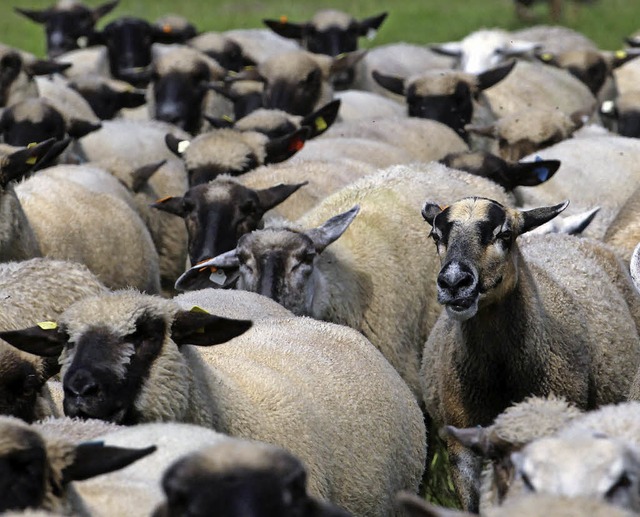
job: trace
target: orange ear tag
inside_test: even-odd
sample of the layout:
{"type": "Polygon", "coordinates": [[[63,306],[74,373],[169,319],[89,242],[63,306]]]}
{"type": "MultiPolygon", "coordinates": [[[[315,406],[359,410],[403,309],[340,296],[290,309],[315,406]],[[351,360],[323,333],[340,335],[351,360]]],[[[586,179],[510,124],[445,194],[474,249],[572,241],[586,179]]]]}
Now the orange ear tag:
{"type": "Polygon", "coordinates": [[[156,201],[155,203],[164,203],[173,198],[171,197],[173,196],[167,196],[157,200],[156,201]]]}
{"type": "Polygon", "coordinates": [[[281,24],[285,24],[288,23],[288,17],[285,15],[281,15],[279,19],[279,21],[281,24]]]}
{"type": "Polygon", "coordinates": [[[167,34],[171,33],[173,29],[172,28],[169,24],[164,24],[162,27],[162,31],[167,34]]]}

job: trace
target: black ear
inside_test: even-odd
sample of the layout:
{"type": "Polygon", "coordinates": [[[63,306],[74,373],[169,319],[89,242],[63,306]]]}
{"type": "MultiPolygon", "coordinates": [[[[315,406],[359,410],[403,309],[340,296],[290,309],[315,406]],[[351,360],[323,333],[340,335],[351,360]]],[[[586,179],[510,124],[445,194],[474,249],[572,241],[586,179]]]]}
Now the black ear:
{"type": "Polygon", "coordinates": [[[284,201],[301,187],[307,185],[307,181],[297,184],[282,184],[266,189],[256,191],[261,209],[262,209],[263,213],[271,209],[284,201]]]}
{"type": "Polygon", "coordinates": [[[139,192],[148,182],[151,177],[166,163],[166,159],[158,162],[152,163],[138,168],[132,172],[132,190],[135,192],[139,192]]]}
{"type": "Polygon", "coordinates": [[[521,211],[523,217],[523,221],[519,233],[522,234],[535,228],[551,220],[568,207],[569,201],[565,201],[565,202],[552,206],[536,208],[531,210],[521,211]]]}
{"type": "Polygon", "coordinates": [[[540,160],[531,162],[520,162],[510,165],[507,174],[511,184],[510,190],[518,186],[535,186],[543,183],[549,180],[559,168],[562,163],[558,160],[540,160]]]}
{"type": "Polygon", "coordinates": [[[251,328],[252,324],[251,320],[238,320],[225,318],[202,312],[179,311],[176,315],[172,324],[171,333],[171,338],[178,346],[188,344],[202,346],[209,346],[224,343],[242,334],[251,328]]]}
{"type": "Polygon", "coordinates": [[[265,164],[282,162],[292,156],[304,147],[304,143],[308,138],[310,131],[308,127],[302,127],[288,135],[270,140],[266,145],[266,154],[264,162],[265,164]]]}
{"type": "Polygon", "coordinates": [[[54,162],[60,155],[68,147],[71,142],[71,138],[67,137],[62,140],[58,140],[54,139],[54,142],[50,149],[39,159],[37,159],[31,170],[33,172],[41,170],[54,164],[54,162]]]}
{"type": "Polygon", "coordinates": [[[94,8],[92,12],[94,21],[96,21],[110,12],[119,4],[119,0],[115,0],[113,1],[104,3],[94,8]]]}
{"type": "Polygon", "coordinates": [[[442,209],[438,204],[427,201],[423,207],[421,213],[426,222],[433,226],[433,222],[435,218],[442,210],[442,209]]]}
{"type": "Polygon", "coordinates": [[[51,9],[41,10],[35,10],[25,9],[14,7],[15,11],[20,14],[39,24],[45,24],[51,16],[51,9]]]}
{"type": "Polygon", "coordinates": [[[335,121],[338,115],[341,103],[340,99],[337,99],[330,102],[313,113],[303,118],[301,125],[310,129],[310,133],[308,139],[314,138],[325,132],[335,121]]]}
{"type": "Polygon", "coordinates": [[[33,76],[36,75],[46,75],[58,73],[61,73],[73,65],[70,63],[63,63],[50,60],[38,59],[32,62],[23,64],[23,67],[26,73],[33,76]]]}
{"type": "Polygon", "coordinates": [[[358,34],[361,36],[366,36],[370,30],[377,30],[384,21],[389,13],[384,12],[378,15],[366,18],[358,22],[358,34]]]}
{"type": "Polygon", "coordinates": [[[121,108],[135,108],[144,105],[146,102],[146,94],[144,90],[140,89],[132,89],[131,91],[117,92],[116,97],[118,104],[121,108]]]}
{"type": "Polygon", "coordinates": [[[512,61],[504,65],[488,70],[477,75],[478,84],[479,90],[484,90],[493,86],[502,80],[511,72],[517,62],[513,59],[512,61]]]}
{"type": "Polygon", "coordinates": [[[7,331],[0,332],[0,338],[16,348],[25,352],[44,357],[58,357],[62,351],[68,340],[68,335],[64,332],[53,322],[45,322],[38,325],[19,330],[7,331]]]}
{"type": "Polygon", "coordinates": [[[400,95],[405,95],[404,78],[382,74],[376,70],[372,71],[372,76],[379,85],[393,93],[400,95]]]}
{"type": "Polygon", "coordinates": [[[151,207],[183,218],[189,213],[190,209],[186,204],[183,197],[177,196],[169,196],[158,200],[150,205],[151,207]]]}
{"type": "Polygon", "coordinates": [[[181,140],[176,137],[172,134],[169,133],[165,135],[165,142],[167,146],[176,156],[181,157],[184,152],[190,143],[188,140],[181,140]]]}
{"type": "Polygon", "coordinates": [[[101,122],[95,123],[85,120],[80,120],[74,118],[69,121],[67,129],[67,133],[73,138],[78,139],[83,137],[90,133],[99,130],[102,126],[101,122]]]}
{"type": "Polygon", "coordinates": [[[38,163],[47,158],[49,152],[54,146],[57,141],[54,137],[49,139],[34,146],[28,147],[15,152],[5,157],[4,162],[0,168],[0,185],[4,187],[10,182],[20,179],[28,172],[34,170],[38,163]]]}
{"type": "Polygon", "coordinates": [[[209,123],[213,128],[219,129],[226,128],[230,128],[234,126],[234,122],[233,121],[222,118],[213,117],[208,115],[204,115],[204,117],[209,123]]]}
{"type": "Polygon", "coordinates": [[[301,40],[308,24],[297,24],[286,21],[263,19],[263,23],[269,28],[277,34],[285,38],[301,40]]]}
{"type": "Polygon", "coordinates": [[[73,462],[62,470],[62,483],[67,484],[73,481],[78,481],[85,480],[100,475],[119,470],[152,453],[156,450],[156,446],[152,446],[142,449],[131,449],[112,446],[106,446],[101,442],[91,442],[80,444],[76,447],[73,462]]]}

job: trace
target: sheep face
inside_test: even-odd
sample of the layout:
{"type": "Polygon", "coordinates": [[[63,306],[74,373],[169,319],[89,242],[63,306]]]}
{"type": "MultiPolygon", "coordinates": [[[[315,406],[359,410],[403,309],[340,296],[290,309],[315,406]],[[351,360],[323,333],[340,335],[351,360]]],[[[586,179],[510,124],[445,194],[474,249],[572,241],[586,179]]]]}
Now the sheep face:
{"type": "Polygon", "coordinates": [[[62,141],[67,131],[65,120],[59,112],[41,99],[28,99],[18,103],[4,110],[0,119],[0,127],[5,143],[16,146],[26,146],[34,142],[42,142],[50,138],[62,141]]]}
{"type": "Polygon", "coordinates": [[[154,512],[154,517],[167,517],[188,514],[196,517],[210,515],[211,508],[216,508],[216,515],[227,517],[243,514],[264,517],[281,517],[347,515],[335,507],[329,511],[330,505],[322,505],[309,497],[306,491],[306,472],[301,462],[289,453],[276,447],[258,442],[229,440],[219,444],[185,456],[168,468],[164,474],[162,484],[167,501],[154,512]]]}
{"type": "MultiPolygon", "coordinates": [[[[0,106],[6,106],[10,97],[12,87],[22,72],[23,62],[18,52],[8,49],[0,49],[0,106]]],[[[33,97],[37,97],[37,91],[34,87],[33,97]]]]}
{"type": "Polygon", "coordinates": [[[570,51],[555,55],[548,53],[543,53],[536,55],[539,59],[546,63],[565,69],[589,87],[590,91],[595,95],[597,95],[609,75],[610,69],[605,59],[599,52],[591,50],[578,50],[574,51],[570,51]]]}
{"type": "Polygon", "coordinates": [[[238,72],[246,66],[255,66],[254,62],[246,58],[243,54],[242,47],[237,43],[231,39],[221,34],[212,32],[207,32],[193,38],[186,43],[190,46],[202,52],[212,58],[227,70],[238,72]]]}
{"type": "Polygon", "coordinates": [[[573,436],[565,438],[545,438],[532,442],[519,453],[512,454],[512,461],[516,467],[515,483],[521,484],[523,491],[575,497],[584,496],[602,500],[637,512],[640,508],[640,456],[635,448],[624,442],[600,436],[573,436]]]}
{"type": "Polygon", "coordinates": [[[146,102],[145,91],[134,88],[127,83],[99,77],[96,75],[74,77],[67,85],[79,93],[87,100],[93,111],[101,120],[111,120],[122,108],[134,108],[142,105],[146,102]]]}
{"type": "Polygon", "coordinates": [[[0,338],[26,351],[45,356],[59,357],[64,393],[64,412],[69,417],[95,418],[120,424],[134,424],[143,421],[186,419],[190,391],[188,367],[177,346],[183,344],[211,344],[224,342],[246,331],[250,326],[250,322],[220,318],[203,312],[182,311],[170,301],[130,291],[118,291],[105,296],[88,297],[68,308],[63,314],[57,327],[44,329],[37,327],[0,333],[0,338]]]}
{"type": "Polygon", "coordinates": [[[103,4],[92,9],[77,2],[60,2],[56,5],[41,11],[16,8],[17,12],[36,22],[45,25],[46,36],[47,54],[50,58],[54,58],[66,52],[87,46],[90,42],[94,27],[97,20],[108,13],[118,4],[118,0],[103,4]]]}
{"type": "Polygon", "coordinates": [[[523,212],[505,207],[499,203],[483,198],[466,198],[442,209],[436,204],[427,202],[422,210],[423,218],[432,225],[431,236],[435,242],[442,266],[437,279],[438,302],[446,306],[447,314],[458,321],[464,321],[473,318],[480,308],[498,302],[513,290],[517,282],[517,254],[513,252],[516,237],[550,220],[566,208],[568,203],[523,212]]]}
{"type": "Polygon", "coordinates": [[[154,204],[154,207],[181,217],[185,220],[189,243],[189,257],[193,265],[233,249],[241,236],[258,228],[264,213],[285,200],[304,184],[282,185],[262,190],[253,190],[231,180],[218,178],[210,182],[193,187],[182,197],[175,197],[162,200],[154,204]]]}

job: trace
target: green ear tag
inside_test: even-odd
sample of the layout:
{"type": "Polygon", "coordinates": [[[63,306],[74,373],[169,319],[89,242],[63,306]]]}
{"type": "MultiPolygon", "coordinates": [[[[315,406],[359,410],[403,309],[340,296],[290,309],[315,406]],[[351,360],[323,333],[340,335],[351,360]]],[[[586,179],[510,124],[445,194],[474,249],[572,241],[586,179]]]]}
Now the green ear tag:
{"type": "Polygon", "coordinates": [[[56,322],[50,321],[44,321],[46,322],[41,322],[37,323],[37,326],[44,330],[53,330],[58,328],[58,326],[56,322]]]}
{"type": "Polygon", "coordinates": [[[228,115],[224,115],[223,114],[222,119],[230,123],[233,123],[234,121],[232,117],[228,115]]]}
{"type": "Polygon", "coordinates": [[[317,117],[315,120],[315,125],[317,130],[319,131],[323,131],[327,129],[328,125],[324,119],[323,117],[317,117]]]}
{"type": "Polygon", "coordinates": [[[209,312],[202,308],[198,306],[193,306],[189,311],[189,312],[200,313],[209,314],[209,312]]]}

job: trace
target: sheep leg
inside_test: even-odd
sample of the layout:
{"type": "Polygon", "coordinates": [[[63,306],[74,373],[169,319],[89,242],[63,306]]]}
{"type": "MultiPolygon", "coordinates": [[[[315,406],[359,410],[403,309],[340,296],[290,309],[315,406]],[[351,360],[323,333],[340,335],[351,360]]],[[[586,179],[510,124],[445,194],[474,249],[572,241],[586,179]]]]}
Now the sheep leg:
{"type": "Polygon", "coordinates": [[[447,447],[452,468],[452,478],[457,495],[464,510],[470,512],[479,513],[479,483],[482,466],[482,459],[454,440],[447,439],[447,447]]]}

